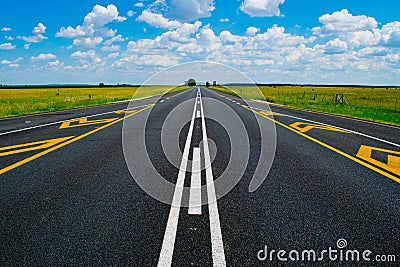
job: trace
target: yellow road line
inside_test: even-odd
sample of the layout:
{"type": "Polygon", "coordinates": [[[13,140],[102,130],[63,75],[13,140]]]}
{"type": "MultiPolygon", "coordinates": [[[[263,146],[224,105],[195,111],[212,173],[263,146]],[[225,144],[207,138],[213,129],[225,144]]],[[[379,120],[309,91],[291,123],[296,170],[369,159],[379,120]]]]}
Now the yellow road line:
{"type": "Polygon", "coordinates": [[[359,150],[357,154],[357,157],[382,168],[388,170],[393,173],[400,176],[400,157],[398,156],[391,155],[391,154],[400,155],[400,152],[374,147],[363,145],[362,145],[359,150]],[[388,163],[384,163],[373,158],[372,157],[372,151],[378,151],[386,153],[388,153],[387,162],[388,163]]]}
{"type": "Polygon", "coordinates": [[[1,146],[0,151],[5,151],[7,152],[2,152],[0,153],[0,157],[7,156],[15,154],[23,153],[31,151],[43,149],[48,148],[54,145],[65,141],[74,137],[75,136],[68,136],[70,137],[66,137],[54,139],[39,141],[28,143],[15,145],[11,146],[2,147],[1,146]]]}
{"type": "Polygon", "coordinates": [[[182,94],[190,91],[191,90],[184,89],[183,91],[168,98],[173,98],[178,96],[182,94]]]}
{"type": "Polygon", "coordinates": [[[70,128],[86,126],[100,124],[104,124],[109,123],[113,121],[119,119],[117,118],[109,118],[97,120],[93,120],[89,121],[85,116],[84,118],[76,119],[75,119],[68,121],[63,122],[59,128],[59,129],[63,129],[70,128]],[[72,125],[70,124],[74,122],[79,122],[76,124],[72,125]]]}
{"type": "Polygon", "coordinates": [[[242,107],[267,119],[287,129],[308,139],[316,143],[337,153],[345,157],[378,173],[383,175],[392,180],[398,183],[400,183],[400,179],[395,176],[380,169],[361,160],[346,153],[327,144],[319,140],[307,135],[292,128],[282,123],[262,114],[259,112],[255,111],[248,107],[244,105],[242,105],[242,107]]]}
{"type": "MultiPolygon", "coordinates": [[[[398,126],[386,123],[370,121],[365,119],[358,118],[349,116],[324,112],[315,111],[299,108],[294,107],[285,105],[272,103],[268,103],[268,105],[281,107],[284,108],[306,112],[312,113],[320,115],[324,115],[334,117],[351,120],[375,125],[382,126],[395,129],[400,129],[400,126],[398,126]]],[[[220,94],[216,93],[214,89],[211,89],[213,93],[222,97],[226,98],[226,97],[220,94]]],[[[247,99],[247,101],[252,101],[257,103],[261,100],[247,99]]]]}
{"type": "Polygon", "coordinates": [[[339,132],[344,133],[351,134],[351,132],[333,127],[320,124],[311,123],[305,122],[299,121],[301,122],[296,122],[291,124],[290,127],[291,127],[303,133],[307,132],[313,129],[317,129],[331,131],[339,132]]]}
{"type": "MultiPolygon", "coordinates": [[[[353,117],[346,115],[335,114],[331,113],[315,111],[310,110],[306,109],[298,108],[290,106],[279,104],[271,103],[267,103],[270,105],[299,111],[312,113],[315,114],[328,116],[351,120],[364,123],[375,125],[382,126],[395,129],[400,129],[400,126],[398,126],[386,123],[377,122],[371,121],[364,119],[353,117]]],[[[257,103],[257,101],[251,100],[252,101],[257,103]]]]}
{"type": "Polygon", "coordinates": [[[27,158],[11,165],[2,169],[0,169],[0,175],[5,173],[11,170],[21,166],[27,163],[45,155],[60,148],[70,144],[86,137],[97,132],[124,120],[145,110],[155,105],[151,103],[151,105],[139,110],[135,113],[130,114],[121,118],[111,122],[111,123],[104,125],[91,131],[76,137],[65,142],[52,147],[46,150],[27,158]]]}

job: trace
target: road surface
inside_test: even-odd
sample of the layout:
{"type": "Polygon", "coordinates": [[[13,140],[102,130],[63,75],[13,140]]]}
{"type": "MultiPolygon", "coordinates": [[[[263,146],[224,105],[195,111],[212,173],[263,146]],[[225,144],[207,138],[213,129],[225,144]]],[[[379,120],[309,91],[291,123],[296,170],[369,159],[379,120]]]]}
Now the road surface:
{"type": "Polygon", "coordinates": [[[53,266],[57,265],[134,266],[339,266],[381,265],[383,260],[387,266],[398,266],[400,257],[400,128],[392,126],[272,105],[270,111],[264,102],[247,101],[204,88],[193,88],[156,97],[95,107],[0,120],[0,198],[1,228],[0,266],[53,266]],[[217,178],[233,168],[226,181],[219,182],[217,178]],[[244,128],[245,138],[239,134],[244,128]],[[224,123],[212,118],[223,118],[224,123]],[[258,172],[260,177],[252,178],[258,172]]]}

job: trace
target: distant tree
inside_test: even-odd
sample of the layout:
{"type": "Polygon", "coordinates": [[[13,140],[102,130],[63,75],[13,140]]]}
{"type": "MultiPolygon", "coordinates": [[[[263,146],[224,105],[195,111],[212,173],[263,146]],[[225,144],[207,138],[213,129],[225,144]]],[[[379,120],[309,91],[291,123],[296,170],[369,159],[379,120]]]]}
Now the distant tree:
{"type": "Polygon", "coordinates": [[[100,84],[99,82],[99,87],[104,87],[105,85],[102,81],[100,84]]]}
{"type": "Polygon", "coordinates": [[[206,85],[206,87],[210,87],[210,84],[207,80],[206,85]]]}
{"type": "Polygon", "coordinates": [[[196,82],[195,79],[189,79],[187,83],[188,86],[196,86],[196,82]]]}

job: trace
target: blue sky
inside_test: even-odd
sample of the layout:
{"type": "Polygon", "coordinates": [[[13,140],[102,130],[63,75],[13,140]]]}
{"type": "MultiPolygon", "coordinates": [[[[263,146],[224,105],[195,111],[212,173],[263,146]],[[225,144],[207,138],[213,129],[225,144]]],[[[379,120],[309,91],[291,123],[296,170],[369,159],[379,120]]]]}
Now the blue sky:
{"type": "Polygon", "coordinates": [[[127,83],[140,84],[154,74],[177,64],[195,61],[212,61],[228,65],[239,70],[256,82],[273,83],[368,84],[385,85],[389,84],[400,85],[400,1],[346,0],[205,0],[75,1],[23,1],[5,1],[0,11],[0,84],[93,83],[127,83]]]}

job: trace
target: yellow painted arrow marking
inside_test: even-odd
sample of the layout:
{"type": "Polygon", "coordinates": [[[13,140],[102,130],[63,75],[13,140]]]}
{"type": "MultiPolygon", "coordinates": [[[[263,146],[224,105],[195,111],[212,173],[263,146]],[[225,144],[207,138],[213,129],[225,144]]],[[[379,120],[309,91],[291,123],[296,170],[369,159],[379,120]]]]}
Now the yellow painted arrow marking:
{"type": "Polygon", "coordinates": [[[76,119],[68,121],[62,123],[59,129],[71,128],[76,127],[86,126],[90,125],[103,124],[110,123],[118,119],[119,118],[110,118],[104,119],[87,121],[89,120],[86,118],[82,118],[80,119],[76,119]],[[71,123],[76,123],[74,122],[78,122],[77,124],[73,124],[71,123]]]}
{"type": "Polygon", "coordinates": [[[322,125],[320,124],[316,124],[300,122],[297,122],[292,124],[289,126],[297,130],[302,133],[308,132],[309,131],[313,129],[317,129],[331,131],[339,132],[344,133],[351,133],[351,132],[344,130],[339,129],[334,127],[322,125]]]}
{"type": "Polygon", "coordinates": [[[68,136],[70,137],[59,138],[33,142],[29,143],[14,145],[12,146],[0,147],[0,157],[5,156],[22,153],[32,151],[49,148],[57,144],[61,143],[74,137],[75,136],[68,136]]]}
{"type": "MultiPolygon", "coordinates": [[[[70,144],[82,139],[88,136],[103,130],[109,127],[130,117],[134,116],[134,114],[131,114],[115,120],[105,125],[103,125],[95,129],[85,133],[79,136],[71,138],[69,140],[59,143],[36,154],[13,164],[2,169],[0,169],[0,175],[1,175],[19,167],[32,161],[50,153],[70,144]]],[[[137,113],[144,111],[154,106],[154,104],[151,104],[139,110],[138,111],[137,113]]]]}
{"type": "Polygon", "coordinates": [[[125,110],[116,111],[115,114],[122,115],[128,114],[132,114],[137,113],[137,110],[131,110],[123,109],[125,110]]]}
{"type": "Polygon", "coordinates": [[[356,156],[366,161],[384,169],[389,171],[398,175],[400,175],[400,153],[399,151],[395,151],[379,148],[368,146],[362,145],[359,150],[356,156]],[[372,158],[372,151],[379,151],[385,153],[389,154],[388,155],[387,163],[382,162],[372,158]],[[396,156],[393,155],[398,155],[396,156]]]}
{"type": "Polygon", "coordinates": [[[281,114],[278,114],[274,112],[270,111],[260,111],[261,114],[267,116],[272,116],[270,115],[277,116],[281,116],[281,114]]]}
{"type": "MultiPolygon", "coordinates": [[[[291,127],[283,123],[273,119],[267,116],[265,116],[256,111],[252,110],[251,108],[244,105],[242,105],[242,107],[263,117],[295,133],[332,151],[355,162],[376,172],[383,175],[388,178],[398,183],[400,183],[400,178],[389,172],[385,171],[370,163],[353,156],[342,151],[323,142],[315,138],[298,131],[291,127]]],[[[396,161],[391,160],[393,161],[391,162],[398,162],[396,158],[396,161]]],[[[0,173],[1,175],[1,171],[0,169],[0,173]]]]}

